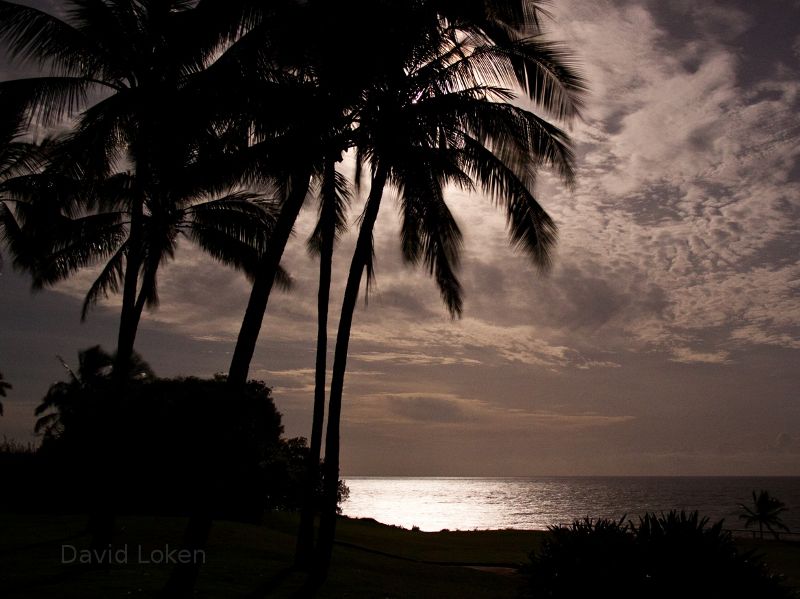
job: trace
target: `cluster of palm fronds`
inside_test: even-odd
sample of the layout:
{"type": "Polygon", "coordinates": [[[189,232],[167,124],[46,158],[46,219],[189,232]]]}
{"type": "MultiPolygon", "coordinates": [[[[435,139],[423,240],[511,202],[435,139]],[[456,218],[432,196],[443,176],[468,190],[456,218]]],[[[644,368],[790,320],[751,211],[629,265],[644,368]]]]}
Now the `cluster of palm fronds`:
{"type": "Polygon", "coordinates": [[[700,599],[723,598],[774,598],[791,597],[792,593],[773,575],[768,572],[763,562],[751,552],[742,552],[736,546],[729,532],[724,530],[722,520],[710,526],[708,518],[700,517],[697,512],[672,511],[665,514],[648,513],[638,519],[638,523],[628,520],[586,519],[565,527],[552,527],[540,550],[531,553],[531,564],[527,569],[530,579],[530,589],[535,597],[570,598],[588,597],[661,598],[687,597],[700,599]]]}
{"type": "MultiPolygon", "coordinates": [[[[68,0],[63,18],[0,0],[0,38],[13,57],[38,70],[36,76],[0,83],[1,235],[15,266],[31,273],[35,287],[53,284],[87,265],[100,265],[99,275],[87,293],[84,311],[111,292],[123,295],[114,371],[123,385],[143,308],[158,304],[158,268],[174,255],[182,235],[220,261],[245,271],[254,283],[228,372],[228,385],[244,386],[273,284],[289,281],[279,263],[306,198],[319,198],[319,220],[308,247],[320,256],[319,327],[309,480],[313,482],[321,451],[326,381],[327,317],[333,244],[348,222],[349,200],[365,180],[369,185],[342,303],[330,391],[325,457],[328,506],[321,525],[321,554],[330,554],[335,524],[341,404],[350,331],[362,280],[374,278],[373,231],[385,189],[395,187],[400,201],[402,254],[409,263],[422,265],[434,278],[448,311],[457,317],[463,310],[462,289],[457,275],[462,234],[446,200],[449,187],[480,191],[505,211],[511,242],[543,270],[550,264],[557,227],[536,199],[534,187],[539,167],[551,167],[568,185],[574,180],[574,159],[568,135],[552,122],[578,117],[584,85],[567,51],[541,33],[542,7],[534,0],[68,0]],[[349,180],[336,166],[349,154],[355,157],[355,171],[349,180]],[[38,130],[52,135],[39,144],[29,142],[38,130]]],[[[309,538],[313,514],[306,510],[303,538],[309,538]]]]}

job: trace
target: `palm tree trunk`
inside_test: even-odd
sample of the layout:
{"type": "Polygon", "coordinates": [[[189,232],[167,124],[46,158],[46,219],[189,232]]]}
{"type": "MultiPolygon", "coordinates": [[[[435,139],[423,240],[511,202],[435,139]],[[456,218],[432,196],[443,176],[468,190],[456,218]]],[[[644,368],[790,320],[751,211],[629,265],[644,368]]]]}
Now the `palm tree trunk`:
{"type": "Polygon", "coordinates": [[[315,371],[315,388],[310,446],[305,477],[303,495],[295,558],[295,564],[300,567],[308,567],[313,557],[317,487],[320,471],[320,461],[325,405],[325,390],[327,359],[327,333],[333,250],[336,232],[335,179],[335,160],[328,159],[325,164],[325,170],[323,179],[321,225],[322,241],[320,251],[320,268],[318,294],[318,326],[315,371]]]}
{"type": "Polygon", "coordinates": [[[259,271],[255,279],[235,347],[228,374],[228,384],[239,388],[246,383],[252,359],[276,273],[285,248],[307,193],[310,175],[307,171],[292,177],[290,190],[279,215],[271,235],[267,251],[261,261],[259,271]]]}
{"type": "Polygon", "coordinates": [[[139,198],[132,207],[131,214],[131,223],[126,260],[126,268],[124,277],[122,305],[118,336],[117,349],[114,366],[114,377],[118,383],[125,380],[128,368],[133,351],[141,310],[137,311],[137,292],[139,272],[142,264],[141,240],[143,223],[143,210],[144,198],[139,198]]]}
{"type": "MultiPolygon", "coordinates": [[[[114,383],[112,394],[108,398],[106,416],[110,419],[114,418],[117,401],[123,394],[141,312],[137,307],[137,294],[138,280],[142,259],[140,242],[143,223],[144,197],[139,197],[131,207],[131,223],[128,241],[128,250],[123,285],[123,298],[118,333],[117,350],[112,374],[114,383]]],[[[113,433],[116,427],[110,422],[106,422],[106,426],[96,431],[97,445],[101,450],[97,452],[97,468],[92,495],[94,505],[91,506],[87,528],[91,535],[91,547],[94,551],[92,556],[109,555],[103,552],[112,544],[115,522],[115,512],[112,502],[117,493],[117,480],[113,433]]]]}
{"type": "Polygon", "coordinates": [[[317,585],[326,579],[331,560],[336,527],[339,471],[340,430],[341,408],[348,349],[353,316],[357,302],[362,274],[372,255],[372,235],[387,177],[386,171],[379,167],[373,178],[348,276],[337,334],[329,402],[329,407],[325,451],[323,504],[321,516],[317,556],[314,573],[317,585]]]}
{"type": "MultiPolygon", "coordinates": [[[[255,279],[229,370],[228,387],[234,392],[244,387],[247,381],[250,365],[274,280],[282,255],[308,190],[310,174],[303,172],[292,177],[290,189],[272,232],[267,250],[255,279]]],[[[189,549],[191,555],[204,555],[213,522],[213,507],[203,498],[197,498],[198,502],[190,516],[184,535],[183,549],[189,549]]],[[[202,562],[193,560],[188,563],[177,563],[161,595],[171,598],[188,597],[192,595],[202,562]]]]}

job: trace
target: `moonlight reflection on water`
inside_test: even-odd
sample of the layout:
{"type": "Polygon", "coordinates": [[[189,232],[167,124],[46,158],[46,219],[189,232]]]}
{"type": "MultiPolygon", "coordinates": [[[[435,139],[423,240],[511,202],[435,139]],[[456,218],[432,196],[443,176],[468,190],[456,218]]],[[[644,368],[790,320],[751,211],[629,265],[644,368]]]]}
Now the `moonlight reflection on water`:
{"type": "Polygon", "coordinates": [[[521,529],[546,529],[548,525],[571,522],[575,518],[592,517],[619,518],[626,515],[633,518],[647,511],[668,511],[672,509],[697,510],[714,521],[724,518],[728,528],[743,528],[738,516],[740,503],[750,503],[752,490],[767,489],[790,507],[783,518],[793,531],[800,532],[800,477],[546,477],[539,478],[401,478],[351,477],[345,481],[350,490],[350,497],[343,505],[343,514],[352,517],[372,518],[383,523],[410,528],[415,526],[424,531],[516,528],[521,529]]]}

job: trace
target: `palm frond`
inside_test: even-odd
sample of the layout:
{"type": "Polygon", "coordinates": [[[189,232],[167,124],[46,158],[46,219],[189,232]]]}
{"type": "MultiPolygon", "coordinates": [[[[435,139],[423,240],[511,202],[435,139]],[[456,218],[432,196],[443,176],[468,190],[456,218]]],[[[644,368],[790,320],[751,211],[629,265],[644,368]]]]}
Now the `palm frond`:
{"type": "Polygon", "coordinates": [[[274,226],[278,211],[278,205],[274,200],[263,198],[255,193],[235,192],[222,198],[193,205],[185,210],[190,227],[211,230],[252,248],[258,253],[263,253],[267,248],[270,234],[274,226]]]}
{"type": "Polygon", "coordinates": [[[121,220],[121,213],[102,213],[89,215],[76,219],[64,219],[51,229],[46,240],[46,257],[36,263],[32,269],[34,288],[38,289],[65,279],[79,269],[92,265],[116,253],[126,237],[127,227],[121,220]]]}
{"type": "MultiPolygon", "coordinates": [[[[257,249],[237,236],[228,235],[225,231],[215,227],[207,227],[195,224],[183,232],[187,237],[212,257],[221,263],[240,271],[252,282],[260,271],[262,255],[257,249]]],[[[284,290],[290,290],[293,285],[292,277],[279,265],[275,275],[274,283],[284,290]]]]}
{"type": "Polygon", "coordinates": [[[80,77],[69,77],[48,76],[4,81],[0,82],[0,105],[16,107],[19,115],[27,115],[29,120],[36,120],[44,126],[51,126],[59,124],[63,119],[75,113],[86,104],[89,89],[95,84],[80,77]]]}
{"type": "Polygon", "coordinates": [[[332,242],[347,230],[346,212],[351,200],[351,195],[347,178],[335,170],[335,161],[328,159],[325,165],[320,185],[319,202],[319,217],[315,227],[307,242],[307,249],[311,255],[319,255],[327,238],[332,242]]]}
{"type": "Polygon", "coordinates": [[[91,308],[102,298],[108,298],[109,294],[114,293],[118,293],[121,288],[124,275],[125,260],[128,246],[127,242],[122,244],[110,259],[106,263],[98,276],[92,284],[85,297],[82,305],[81,316],[81,322],[85,321],[91,308]]]}
{"type": "Polygon", "coordinates": [[[463,169],[474,177],[482,189],[496,202],[504,205],[512,243],[526,253],[536,267],[543,271],[548,270],[551,264],[551,253],[557,239],[557,227],[545,210],[541,207],[528,187],[511,169],[486,148],[470,138],[466,137],[462,152],[463,162],[463,169]]]}
{"type": "Polygon", "coordinates": [[[444,199],[442,179],[436,176],[436,170],[429,168],[418,168],[401,174],[401,195],[403,210],[403,219],[401,233],[403,256],[406,261],[416,264],[422,259],[429,274],[434,276],[443,301],[452,317],[460,317],[463,309],[462,288],[456,274],[462,242],[462,234],[444,199]]]}
{"type": "Polygon", "coordinates": [[[517,77],[517,81],[531,100],[558,119],[567,120],[578,118],[584,105],[583,98],[588,89],[584,76],[579,72],[577,63],[569,50],[561,43],[546,40],[541,36],[516,39],[511,36],[499,45],[505,50],[517,77]]]}
{"type": "Polygon", "coordinates": [[[30,61],[42,66],[50,63],[65,74],[85,73],[88,66],[98,66],[97,46],[93,46],[78,30],[56,17],[34,8],[0,0],[0,40],[6,44],[12,57],[25,61],[30,61]]]}
{"type": "Polygon", "coordinates": [[[2,191],[4,182],[9,179],[41,170],[47,162],[47,151],[45,145],[22,142],[11,142],[0,146],[0,191],[2,191]]]}

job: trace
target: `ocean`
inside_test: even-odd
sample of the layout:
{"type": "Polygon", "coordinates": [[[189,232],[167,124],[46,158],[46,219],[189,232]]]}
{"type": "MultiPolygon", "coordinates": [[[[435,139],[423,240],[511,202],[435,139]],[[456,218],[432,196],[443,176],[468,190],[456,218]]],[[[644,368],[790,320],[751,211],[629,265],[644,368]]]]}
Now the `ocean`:
{"type": "Polygon", "coordinates": [[[349,477],[344,480],[351,493],[341,508],[346,516],[372,518],[382,523],[426,531],[490,529],[545,529],[550,525],[564,524],[586,517],[633,518],[648,511],[696,510],[714,522],[723,518],[727,529],[744,529],[744,523],[738,517],[741,503],[752,504],[752,491],[764,489],[785,503],[788,509],[781,517],[793,532],[800,532],[800,477],[532,477],[528,478],[382,477],[349,477]]]}

